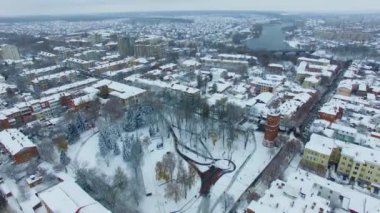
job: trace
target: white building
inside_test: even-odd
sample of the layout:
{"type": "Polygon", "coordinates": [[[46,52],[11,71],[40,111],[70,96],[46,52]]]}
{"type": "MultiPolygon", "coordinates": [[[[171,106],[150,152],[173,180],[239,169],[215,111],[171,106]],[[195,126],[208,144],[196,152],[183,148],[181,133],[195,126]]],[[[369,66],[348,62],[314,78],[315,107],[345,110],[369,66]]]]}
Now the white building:
{"type": "Polygon", "coordinates": [[[41,199],[42,203],[49,212],[73,212],[90,213],[111,213],[103,206],[86,193],[83,189],[74,182],[67,180],[37,194],[37,196],[41,199]]]}
{"type": "Polygon", "coordinates": [[[18,48],[14,45],[5,44],[5,45],[0,46],[2,54],[2,59],[19,60],[20,58],[19,51],[18,53],[18,48]]]}

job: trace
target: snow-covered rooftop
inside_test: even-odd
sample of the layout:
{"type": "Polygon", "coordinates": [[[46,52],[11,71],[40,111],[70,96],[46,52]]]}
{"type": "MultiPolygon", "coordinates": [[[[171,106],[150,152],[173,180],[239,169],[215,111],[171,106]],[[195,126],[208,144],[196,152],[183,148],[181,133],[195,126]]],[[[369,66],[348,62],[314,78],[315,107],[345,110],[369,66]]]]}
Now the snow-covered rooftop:
{"type": "Polygon", "coordinates": [[[87,78],[87,79],[68,84],[62,86],[49,89],[41,93],[44,95],[50,95],[52,94],[64,92],[69,90],[83,86],[89,84],[93,83],[99,80],[95,78],[87,78]]]}
{"type": "Polygon", "coordinates": [[[30,75],[34,74],[36,75],[40,74],[54,71],[62,67],[59,65],[54,65],[56,66],[51,66],[42,68],[29,70],[25,70],[22,74],[23,75],[30,75]]]}
{"type": "Polygon", "coordinates": [[[11,155],[14,155],[25,149],[25,148],[29,148],[36,147],[25,135],[18,130],[16,129],[7,129],[0,132],[0,142],[11,155]]]}
{"type": "Polygon", "coordinates": [[[266,191],[264,196],[258,201],[252,201],[248,207],[252,211],[260,213],[278,212],[285,213],[326,213],[330,211],[330,201],[319,196],[314,196],[311,191],[308,194],[302,195],[299,193],[298,186],[294,186],[281,180],[277,180],[271,183],[271,187],[266,191]]]}
{"type": "Polygon", "coordinates": [[[103,206],[86,193],[82,188],[72,181],[64,181],[46,190],[39,193],[38,196],[44,203],[52,212],[79,212],[88,213],[111,213],[103,206]]]}
{"type": "Polygon", "coordinates": [[[41,76],[36,78],[32,80],[33,83],[37,83],[44,80],[49,80],[53,79],[60,78],[74,74],[78,74],[80,72],[73,70],[69,70],[65,71],[53,74],[41,76]]]}
{"type": "Polygon", "coordinates": [[[330,156],[334,148],[338,147],[337,146],[334,141],[333,139],[320,135],[313,133],[310,138],[309,142],[305,144],[305,149],[311,150],[319,153],[322,154],[330,156]]]}
{"type": "Polygon", "coordinates": [[[131,86],[117,82],[105,79],[99,81],[91,86],[94,88],[99,88],[105,86],[106,86],[111,90],[110,95],[112,95],[124,100],[129,98],[134,97],[146,92],[146,90],[131,86]]]}

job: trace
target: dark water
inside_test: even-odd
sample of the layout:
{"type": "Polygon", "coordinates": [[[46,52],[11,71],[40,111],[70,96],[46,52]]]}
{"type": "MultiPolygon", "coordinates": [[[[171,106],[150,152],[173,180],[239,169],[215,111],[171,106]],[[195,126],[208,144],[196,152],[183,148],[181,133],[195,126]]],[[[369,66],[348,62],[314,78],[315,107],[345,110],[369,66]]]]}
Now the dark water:
{"type": "Polygon", "coordinates": [[[264,25],[263,28],[262,33],[259,38],[250,39],[246,41],[246,45],[249,49],[254,50],[262,50],[275,51],[286,50],[290,50],[291,48],[288,44],[284,42],[285,37],[285,33],[282,30],[283,27],[286,27],[290,25],[288,24],[267,24],[269,25],[264,25]]]}

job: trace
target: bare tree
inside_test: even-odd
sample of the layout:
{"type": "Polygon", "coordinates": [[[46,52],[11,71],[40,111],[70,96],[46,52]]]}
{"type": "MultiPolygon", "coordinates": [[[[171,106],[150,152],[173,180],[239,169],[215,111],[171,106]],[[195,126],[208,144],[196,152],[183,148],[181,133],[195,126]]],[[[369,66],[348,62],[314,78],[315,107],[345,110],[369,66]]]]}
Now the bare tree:
{"type": "Polygon", "coordinates": [[[140,166],[143,156],[142,144],[138,138],[136,138],[132,143],[131,152],[131,156],[130,162],[135,171],[135,176],[137,179],[137,171],[140,166]]]}
{"type": "Polygon", "coordinates": [[[131,182],[135,183],[137,184],[132,184],[129,190],[130,190],[131,196],[132,197],[134,202],[139,206],[139,202],[141,199],[143,194],[141,188],[142,186],[138,184],[140,182],[135,178],[133,178],[131,182]]]}
{"type": "Polygon", "coordinates": [[[173,179],[173,174],[176,164],[176,162],[175,157],[173,153],[170,152],[168,153],[167,154],[163,156],[163,158],[162,162],[166,170],[169,172],[170,176],[170,181],[174,180],[173,179]]]}
{"type": "Polygon", "coordinates": [[[8,205],[7,201],[5,197],[6,196],[0,195],[0,211],[8,212],[6,210],[8,205]]]}
{"type": "Polygon", "coordinates": [[[189,174],[185,168],[182,160],[180,160],[177,166],[177,178],[176,178],[178,183],[181,184],[181,188],[184,194],[185,198],[187,198],[187,189],[188,191],[187,183],[189,174]]]}
{"type": "Polygon", "coordinates": [[[115,192],[123,192],[127,189],[128,183],[128,178],[124,172],[120,167],[118,167],[115,172],[113,179],[112,186],[113,187],[115,192]]]}
{"type": "Polygon", "coordinates": [[[176,203],[177,202],[180,200],[181,196],[181,192],[180,185],[178,183],[174,182],[169,182],[167,186],[165,192],[165,197],[173,199],[176,203]]]}
{"type": "Polygon", "coordinates": [[[104,115],[105,118],[113,122],[118,120],[122,118],[124,114],[122,102],[118,100],[115,98],[110,98],[110,100],[103,106],[102,111],[104,115]]]}
{"type": "Polygon", "coordinates": [[[225,213],[226,211],[227,213],[227,209],[228,210],[232,207],[234,203],[234,199],[232,195],[229,194],[224,192],[223,197],[223,201],[222,205],[225,213]]]}
{"type": "Polygon", "coordinates": [[[95,99],[97,100],[92,101],[87,104],[85,108],[82,109],[83,112],[86,119],[92,126],[94,125],[96,120],[97,120],[99,116],[100,106],[101,105],[99,99],[95,99]]]}

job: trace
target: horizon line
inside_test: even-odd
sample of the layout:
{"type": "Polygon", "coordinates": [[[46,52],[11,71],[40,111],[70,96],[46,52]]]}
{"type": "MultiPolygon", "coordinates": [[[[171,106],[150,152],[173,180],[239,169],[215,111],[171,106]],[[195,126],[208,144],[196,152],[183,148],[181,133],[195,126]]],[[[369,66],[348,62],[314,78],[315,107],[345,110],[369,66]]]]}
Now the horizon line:
{"type": "Polygon", "coordinates": [[[353,14],[357,15],[364,14],[372,14],[379,13],[380,11],[379,9],[373,10],[343,10],[339,11],[333,10],[263,10],[245,10],[241,9],[233,10],[211,9],[188,10],[184,9],[177,9],[175,10],[144,10],[112,12],[89,12],[77,13],[47,14],[41,14],[7,15],[0,15],[0,18],[15,18],[38,17],[58,17],[81,16],[103,15],[120,14],[128,14],[145,13],[149,14],[150,13],[165,13],[184,12],[182,13],[191,12],[239,12],[262,13],[274,13],[279,14],[281,13],[300,14],[310,13],[315,14],[327,14],[331,15],[336,14],[353,14]]]}

